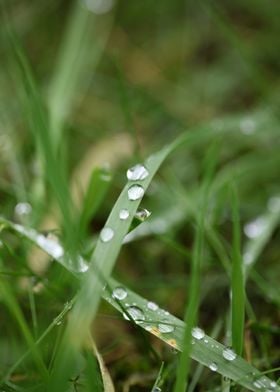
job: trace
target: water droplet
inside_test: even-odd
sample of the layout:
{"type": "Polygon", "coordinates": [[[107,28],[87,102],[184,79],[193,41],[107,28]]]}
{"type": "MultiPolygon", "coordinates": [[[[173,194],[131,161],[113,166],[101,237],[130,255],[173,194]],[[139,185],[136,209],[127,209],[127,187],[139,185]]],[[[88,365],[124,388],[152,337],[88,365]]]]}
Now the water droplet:
{"type": "Polygon", "coordinates": [[[162,392],[162,389],[158,387],[154,387],[152,390],[152,392],[162,392]]]}
{"type": "Polygon", "coordinates": [[[92,12],[96,14],[104,14],[109,12],[112,8],[114,4],[114,0],[83,0],[84,3],[87,9],[92,12]]]}
{"type": "Polygon", "coordinates": [[[244,253],[243,256],[243,260],[246,265],[250,265],[254,260],[254,255],[250,252],[248,251],[244,253]]]}
{"type": "Polygon", "coordinates": [[[129,318],[127,314],[125,314],[128,313],[133,320],[137,322],[137,321],[140,322],[145,320],[145,316],[143,312],[139,307],[135,306],[129,306],[126,310],[126,312],[127,313],[123,313],[124,318],[128,320],[129,320],[129,318]]]}
{"type": "Polygon", "coordinates": [[[142,186],[138,185],[132,185],[128,190],[128,196],[129,200],[134,201],[139,199],[143,197],[144,193],[144,188],[142,186]]]}
{"type": "Polygon", "coordinates": [[[260,217],[254,220],[255,221],[250,222],[244,226],[244,232],[247,237],[253,239],[258,237],[262,234],[265,229],[267,224],[266,220],[262,217],[260,217]]]}
{"type": "Polygon", "coordinates": [[[58,326],[62,324],[62,320],[58,320],[60,321],[57,321],[56,325],[58,325],[58,326]]]}
{"type": "Polygon", "coordinates": [[[139,210],[135,213],[135,217],[142,221],[146,220],[151,214],[151,212],[146,209],[141,209],[139,210]]]}
{"type": "Polygon", "coordinates": [[[275,388],[277,387],[277,383],[275,381],[271,381],[270,383],[270,387],[275,388]]]}
{"type": "Polygon", "coordinates": [[[150,310],[154,311],[158,310],[159,306],[155,303],[151,301],[150,300],[147,304],[147,308],[150,310]]]}
{"type": "Polygon", "coordinates": [[[260,381],[257,380],[253,382],[253,384],[256,388],[261,389],[263,385],[262,384],[260,381]]]}
{"type": "Polygon", "coordinates": [[[114,288],[114,289],[112,293],[113,298],[115,298],[119,300],[122,300],[126,298],[127,297],[127,293],[126,289],[120,286],[121,287],[118,287],[114,288]]]}
{"type": "Polygon", "coordinates": [[[15,207],[15,213],[19,216],[29,215],[32,211],[32,206],[27,202],[19,202],[15,207]]]}
{"type": "Polygon", "coordinates": [[[208,339],[204,339],[204,341],[207,345],[209,341],[208,340],[208,339]]]}
{"type": "Polygon", "coordinates": [[[209,365],[209,369],[215,372],[218,370],[218,365],[214,362],[213,362],[209,365]]]}
{"type": "Polygon", "coordinates": [[[63,256],[64,255],[64,251],[61,245],[54,239],[49,238],[44,236],[45,235],[39,234],[36,239],[39,246],[41,247],[55,259],[57,259],[63,256]]]}
{"type": "Polygon", "coordinates": [[[205,336],[205,332],[200,328],[198,327],[194,327],[196,328],[193,328],[191,333],[194,338],[198,340],[200,340],[205,336]]]}
{"type": "Polygon", "coordinates": [[[147,169],[142,164],[138,164],[132,167],[127,170],[127,179],[129,180],[136,181],[143,180],[148,177],[149,173],[147,169]]]}
{"type": "Polygon", "coordinates": [[[222,356],[223,354],[224,359],[229,360],[227,361],[232,361],[236,359],[237,355],[233,350],[229,348],[225,348],[223,351],[222,356]]]}
{"type": "Polygon", "coordinates": [[[102,242],[108,242],[114,237],[114,233],[113,229],[112,229],[109,227],[105,227],[101,230],[100,237],[102,242]]]}
{"type": "Polygon", "coordinates": [[[89,268],[89,267],[85,260],[80,256],[78,256],[78,271],[83,273],[87,271],[89,268]]]}
{"type": "Polygon", "coordinates": [[[120,220],[126,220],[129,216],[129,211],[126,209],[121,209],[119,213],[119,216],[120,220]]]}
{"type": "Polygon", "coordinates": [[[250,135],[254,133],[255,131],[256,126],[255,121],[251,118],[247,117],[247,118],[242,119],[240,123],[240,129],[243,134],[250,135]]]}
{"type": "Polygon", "coordinates": [[[162,333],[169,333],[173,332],[175,328],[173,327],[175,326],[165,323],[167,324],[159,323],[158,326],[159,331],[162,333]]]}

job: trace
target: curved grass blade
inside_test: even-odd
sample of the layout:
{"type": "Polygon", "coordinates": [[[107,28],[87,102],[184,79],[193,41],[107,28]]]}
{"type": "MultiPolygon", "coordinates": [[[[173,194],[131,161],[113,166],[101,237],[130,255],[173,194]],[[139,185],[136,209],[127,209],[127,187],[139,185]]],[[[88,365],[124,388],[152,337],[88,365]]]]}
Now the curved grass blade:
{"type": "MultiPolygon", "coordinates": [[[[183,351],[183,340],[185,323],[150,301],[145,299],[127,288],[119,282],[109,277],[107,287],[102,290],[102,297],[123,315],[127,320],[130,307],[137,307],[142,313],[132,312],[132,316],[129,320],[145,330],[159,338],[171,347],[179,351],[183,351]],[[121,287],[126,291],[125,299],[125,305],[113,295],[115,289],[121,287]],[[163,332],[167,330],[171,332],[163,332]],[[142,312],[145,318],[143,319],[142,312]]],[[[232,361],[227,361],[223,356],[223,351],[227,348],[206,334],[200,339],[192,339],[192,345],[191,358],[208,368],[213,367],[214,363],[217,367],[216,372],[228,378],[252,391],[258,392],[260,390],[258,382],[260,382],[263,388],[270,389],[270,384],[274,382],[266,377],[262,373],[238,356],[232,361]]],[[[42,249],[46,251],[39,242],[34,241],[34,236],[29,237],[29,229],[25,230],[24,226],[17,225],[3,218],[0,218],[0,223],[5,226],[14,230],[27,239],[33,242],[42,249]]],[[[78,278],[82,275],[75,272],[69,270],[68,263],[61,264],[78,278]]],[[[59,321],[69,310],[69,306],[64,313],[60,316],[59,321]]],[[[280,392],[280,387],[276,387],[273,391],[280,392]]],[[[39,343],[43,340],[40,338],[39,343]]],[[[49,253],[50,257],[53,254],[49,253]]]]}

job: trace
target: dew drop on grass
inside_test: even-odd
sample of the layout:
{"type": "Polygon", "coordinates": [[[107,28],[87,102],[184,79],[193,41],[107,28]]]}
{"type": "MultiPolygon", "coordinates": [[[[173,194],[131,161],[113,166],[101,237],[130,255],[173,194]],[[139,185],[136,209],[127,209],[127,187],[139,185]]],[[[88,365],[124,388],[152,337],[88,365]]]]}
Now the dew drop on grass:
{"type": "Polygon", "coordinates": [[[126,220],[129,216],[129,211],[126,209],[121,209],[119,213],[119,216],[120,220],[126,220]]]}
{"type": "Polygon", "coordinates": [[[262,234],[266,227],[266,220],[262,217],[260,217],[250,222],[244,226],[244,232],[247,237],[251,239],[257,238],[258,237],[262,234]]]}
{"type": "Polygon", "coordinates": [[[129,200],[134,201],[139,199],[143,197],[144,193],[144,188],[140,185],[132,185],[128,190],[128,196],[129,200]]]}
{"type": "Polygon", "coordinates": [[[272,388],[276,388],[277,387],[277,383],[275,381],[271,381],[270,384],[271,389],[272,388]]]}
{"type": "Polygon", "coordinates": [[[15,214],[19,216],[23,216],[28,215],[32,212],[32,206],[27,202],[19,202],[15,207],[15,214]]]}
{"type": "Polygon", "coordinates": [[[229,360],[227,361],[232,361],[236,359],[237,355],[233,350],[229,348],[225,348],[223,351],[222,356],[223,354],[224,359],[229,360]]]}
{"type": "Polygon", "coordinates": [[[209,365],[209,369],[213,371],[214,372],[216,372],[218,369],[218,365],[214,362],[213,362],[209,365]]]}
{"type": "Polygon", "coordinates": [[[41,235],[38,235],[36,240],[37,240],[38,245],[41,247],[54,258],[57,259],[63,256],[64,255],[64,251],[61,245],[54,239],[43,236],[45,235],[39,234],[41,235]]]}
{"type": "Polygon", "coordinates": [[[169,333],[173,332],[175,328],[174,327],[173,325],[160,323],[159,322],[158,327],[159,331],[162,333],[169,333]]]}
{"type": "Polygon", "coordinates": [[[114,289],[112,293],[112,297],[116,299],[121,300],[125,299],[127,296],[127,290],[125,288],[121,287],[118,287],[114,288],[114,289]]]}
{"type": "Polygon", "coordinates": [[[199,327],[195,327],[193,328],[191,333],[194,338],[198,340],[200,340],[205,336],[205,332],[200,328],[199,327]]]}
{"type": "Polygon", "coordinates": [[[152,390],[152,392],[162,392],[162,389],[158,387],[154,387],[152,390]]]}
{"type": "Polygon", "coordinates": [[[159,306],[155,303],[151,301],[150,300],[147,304],[147,308],[150,310],[154,311],[158,310],[159,306]]]}
{"type": "Polygon", "coordinates": [[[142,164],[138,164],[132,167],[127,170],[127,179],[129,180],[136,181],[143,180],[148,177],[149,173],[147,169],[142,164]]]}
{"type": "Polygon", "coordinates": [[[138,321],[143,321],[145,320],[145,316],[143,312],[139,307],[135,306],[129,306],[126,310],[126,312],[127,313],[123,313],[124,318],[127,320],[129,320],[130,319],[127,314],[125,314],[128,313],[133,320],[137,322],[138,321]]]}
{"type": "Polygon", "coordinates": [[[138,210],[135,214],[135,217],[142,221],[145,221],[151,214],[151,212],[146,209],[142,209],[138,210]]]}
{"type": "Polygon", "coordinates": [[[114,237],[114,233],[113,229],[112,229],[109,227],[105,227],[101,230],[100,237],[102,242],[108,242],[114,237]]]}

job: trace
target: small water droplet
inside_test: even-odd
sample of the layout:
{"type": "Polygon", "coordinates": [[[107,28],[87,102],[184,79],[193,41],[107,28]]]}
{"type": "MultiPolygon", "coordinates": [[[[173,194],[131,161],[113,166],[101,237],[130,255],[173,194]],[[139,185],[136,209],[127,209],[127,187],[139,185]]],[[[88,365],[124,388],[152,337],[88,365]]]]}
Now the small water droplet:
{"type": "Polygon", "coordinates": [[[114,237],[114,233],[113,229],[112,229],[109,227],[105,227],[101,230],[100,237],[102,242],[108,242],[114,237]]]}
{"type": "Polygon", "coordinates": [[[162,389],[159,387],[154,387],[152,390],[152,392],[162,392],[162,389]]]}
{"type": "Polygon", "coordinates": [[[222,354],[224,358],[225,359],[229,361],[232,361],[236,359],[237,355],[233,350],[229,348],[225,348],[222,353],[222,354]]]}
{"type": "Polygon", "coordinates": [[[208,340],[208,339],[204,339],[204,341],[207,345],[209,341],[208,340]]]}
{"type": "Polygon", "coordinates": [[[214,362],[213,362],[209,365],[209,369],[215,372],[218,370],[218,365],[214,362]]]}
{"type": "Polygon", "coordinates": [[[19,216],[29,215],[32,211],[32,206],[27,202],[21,202],[17,204],[16,203],[15,209],[15,213],[19,216]]]}
{"type": "Polygon", "coordinates": [[[134,201],[139,199],[143,197],[144,193],[144,188],[142,186],[138,185],[132,185],[128,190],[128,196],[129,200],[134,201]]]}
{"type": "Polygon", "coordinates": [[[155,303],[151,301],[150,300],[147,304],[147,308],[150,310],[154,311],[158,310],[159,306],[155,303]]]}
{"type": "Polygon", "coordinates": [[[260,217],[254,220],[255,221],[250,222],[244,226],[244,232],[247,237],[253,239],[258,237],[262,234],[265,229],[267,224],[266,220],[262,217],[260,217]]]}
{"type": "Polygon", "coordinates": [[[242,119],[240,123],[240,129],[243,134],[250,135],[254,133],[255,131],[256,126],[255,122],[252,118],[248,117],[243,119],[242,119]]]}
{"type": "Polygon", "coordinates": [[[60,321],[57,321],[56,325],[58,325],[58,326],[62,324],[62,320],[58,320],[60,321]]]}
{"type": "Polygon", "coordinates": [[[39,246],[41,247],[55,259],[57,259],[63,256],[64,255],[64,251],[62,247],[57,241],[54,236],[50,238],[43,236],[45,235],[39,234],[36,239],[39,246]]]}
{"type": "Polygon", "coordinates": [[[145,320],[145,316],[143,312],[139,307],[135,306],[129,306],[126,310],[126,312],[127,313],[123,313],[124,318],[128,320],[129,320],[129,318],[127,314],[125,314],[128,313],[133,320],[137,322],[140,322],[145,320]]]}
{"type": "Polygon", "coordinates": [[[119,300],[122,300],[126,298],[127,296],[127,292],[125,288],[120,286],[121,287],[118,287],[114,288],[113,292],[112,293],[113,298],[115,298],[119,300]]]}
{"type": "Polygon", "coordinates": [[[121,209],[119,213],[119,216],[120,220],[126,220],[129,216],[129,211],[126,209],[121,209]]]}
{"type": "Polygon", "coordinates": [[[205,332],[200,328],[198,327],[194,327],[196,328],[193,328],[191,333],[194,338],[198,340],[200,340],[205,336],[205,332]]]}
{"type": "Polygon", "coordinates": [[[127,179],[129,180],[136,181],[143,180],[148,177],[149,173],[147,169],[142,164],[138,164],[132,167],[127,170],[127,179]]]}
{"type": "Polygon", "coordinates": [[[271,381],[270,383],[270,387],[275,388],[277,387],[277,383],[275,381],[271,381]]]}
{"type": "Polygon", "coordinates": [[[166,323],[166,324],[163,323],[159,323],[158,326],[159,331],[162,333],[169,333],[173,332],[175,328],[173,327],[175,326],[166,323]]]}
{"type": "Polygon", "coordinates": [[[145,221],[151,214],[151,212],[146,209],[142,209],[138,210],[135,214],[135,217],[142,221],[145,221]]]}
{"type": "Polygon", "coordinates": [[[262,387],[262,383],[259,381],[257,380],[253,382],[253,384],[256,388],[261,389],[262,387]]]}

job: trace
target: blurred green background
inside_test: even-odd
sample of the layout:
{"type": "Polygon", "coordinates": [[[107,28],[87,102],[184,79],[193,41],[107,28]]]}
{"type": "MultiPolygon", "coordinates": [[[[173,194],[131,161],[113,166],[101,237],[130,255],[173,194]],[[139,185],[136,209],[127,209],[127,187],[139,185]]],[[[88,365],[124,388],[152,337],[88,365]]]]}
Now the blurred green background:
{"type": "MultiPolygon", "coordinates": [[[[178,317],[183,318],[190,267],[189,262],[193,238],[193,210],[203,177],[211,160],[216,162],[214,189],[210,205],[209,219],[227,252],[231,246],[231,221],[228,194],[223,185],[236,178],[240,200],[240,217],[242,225],[263,213],[269,200],[279,194],[280,156],[279,152],[280,22],[280,2],[276,0],[123,1],[91,0],[77,2],[57,0],[11,0],[2,2],[1,24],[0,123],[0,191],[1,215],[42,230],[53,230],[78,244],[79,250],[86,256],[93,249],[92,240],[103,226],[116,198],[124,185],[126,169],[171,141],[183,132],[197,133],[202,128],[229,130],[211,141],[198,140],[194,147],[181,149],[171,156],[150,188],[142,206],[152,211],[151,222],[142,238],[123,247],[114,275],[141,294],[156,301],[178,317]],[[97,166],[112,173],[113,179],[93,219],[89,215],[86,230],[81,235],[69,227],[68,222],[76,222],[82,209],[82,196],[86,192],[92,171],[97,166]],[[32,207],[32,212],[16,215],[15,206],[21,202],[28,202],[32,207]],[[25,81],[34,77],[34,91],[25,81]],[[18,60],[21,50],[25,59],[19,67],[18,60]],[[44,140],[50,143],[50,149],[44,149],[44,140]],[[42,111],[42,120],[33,115],[42,111]],[[22,65],[25,61],[30,63],[25,70],[22,65]]],[[[47,268],[45,258],[13,236],[4,233],[3,242],[8,246],[0,249],[2,267],[10,271],[6,278],[14,287],[16,297],[31,324],[30,296],[24,289],[26,276],[34,280],[38,335],[61,309],[64,302],[74,294],[77,286],[61,267],[53,264],[47,268]],[[45,290],[38,290],[38,282],[44,284],[45,290]]],[[[248,281],[249,300],[258,320],[248,320],[246,331],[249,347],[245,353],[259,366],[279,366],[279,233],[277,229],[262,256],[254,277],[248,281]]],[[[104,303],[96,323],[97,342],[119,390],[125,391],[133,374],[141,375],[131,381],[136,391],[146,390],[154,376],[154,362],[140,336],[104,303]]],[[[202,279],[200,319],[208,333],[228,309],[228,279],[216,253],[210,246],[205,252],[202,279]]],[[[3,307],[1,326],[1,373],[5,372],[26,348],[22,342],[8,312],[3,307]]],[[[167,380],[174,381],[175,362],[171,351],[152,338],[152,344],[170,364],[167,380]]],[[[47,358],[51,358],[50,343],[45,349],[47,358]]],[[[28,363],[19,376],[32,365],[28,363]]]]}

